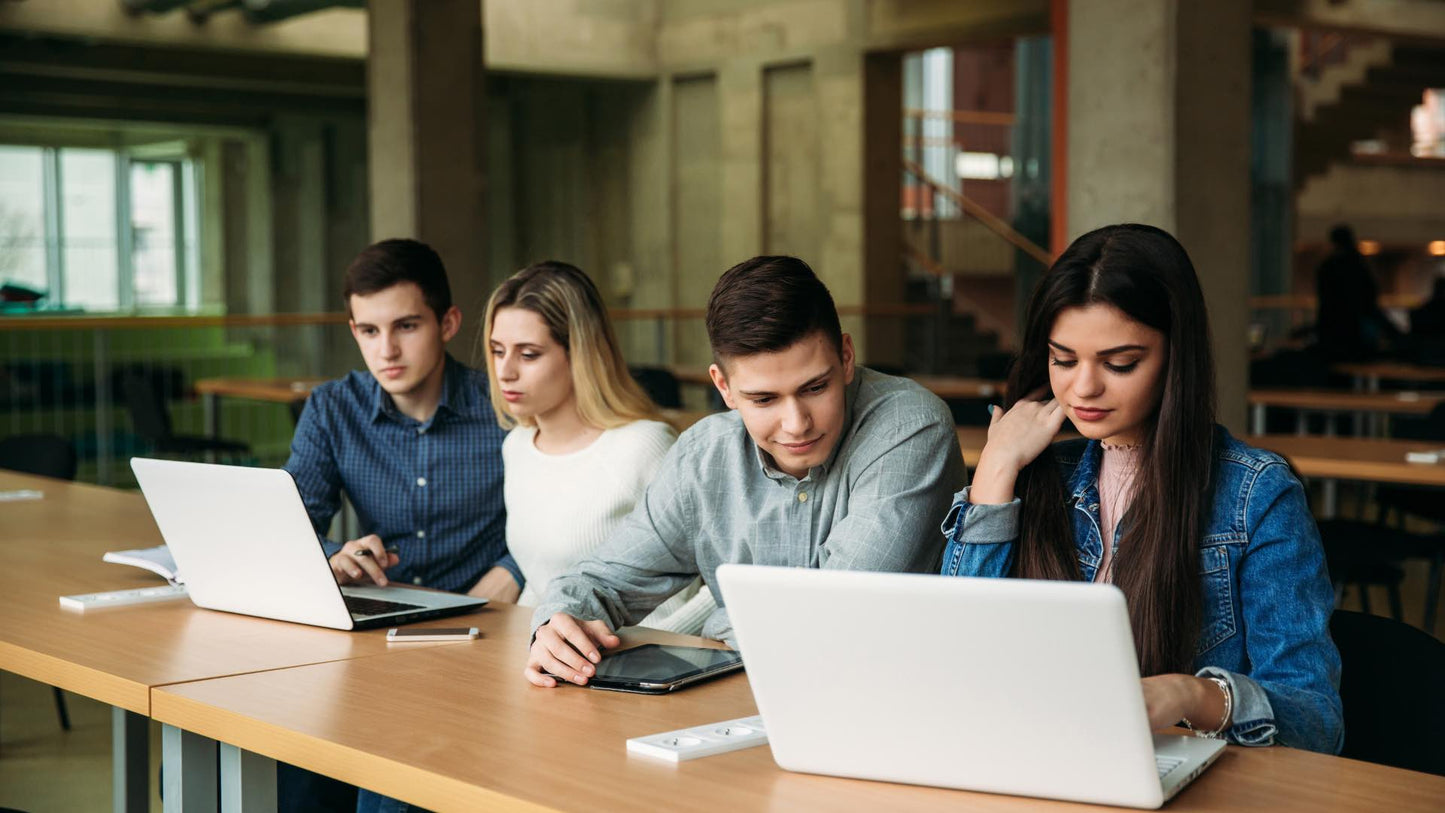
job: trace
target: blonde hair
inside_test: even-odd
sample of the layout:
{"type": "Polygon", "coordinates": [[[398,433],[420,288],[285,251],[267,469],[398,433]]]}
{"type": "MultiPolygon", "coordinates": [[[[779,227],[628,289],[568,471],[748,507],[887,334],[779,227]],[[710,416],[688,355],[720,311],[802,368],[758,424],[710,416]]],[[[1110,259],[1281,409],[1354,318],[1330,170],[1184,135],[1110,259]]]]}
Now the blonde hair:
{"type": "Polygon", "coordinates": [[[539,314],[553,339],[567,351],[576,406],[582,422],[601,429],[616,428],[640,419],[659,419],[658,408],[630,375],[598,289],[586,274],[572,265],[555,261],[544,261],[530,265],[507,279],[492,294],[487,305],[483,328],[476,344],[485,354],[492,405],[502,429],[509,429],[517,425],[534,426],[532,419],[519,418],[506,411],[490,343],[496,311],[515,306],[539,314]]]}

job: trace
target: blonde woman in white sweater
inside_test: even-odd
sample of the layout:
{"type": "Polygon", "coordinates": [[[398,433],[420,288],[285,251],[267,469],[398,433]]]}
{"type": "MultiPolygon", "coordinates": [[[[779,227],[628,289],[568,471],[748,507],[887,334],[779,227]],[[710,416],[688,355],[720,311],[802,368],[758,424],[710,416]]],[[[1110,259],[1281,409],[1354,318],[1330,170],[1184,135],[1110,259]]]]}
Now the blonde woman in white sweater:
{"type": "MultiPolygon", "coordinates": [[[[548,261],[529,266],[502,283],[489,299],[483,331],[493,404],[501,427],[511,429],[503,444],[507,545],[527,581],[518,603],[534,606],[545,593],[549,582],[569,569],[607,539],[643,493],[677,435],[628,373],[597,287],[581,270],[564,263],[548,261]]],[[[695,582],[643,619],[643,626],[695,634],[716,605],[707,589],[695,582]]]]}

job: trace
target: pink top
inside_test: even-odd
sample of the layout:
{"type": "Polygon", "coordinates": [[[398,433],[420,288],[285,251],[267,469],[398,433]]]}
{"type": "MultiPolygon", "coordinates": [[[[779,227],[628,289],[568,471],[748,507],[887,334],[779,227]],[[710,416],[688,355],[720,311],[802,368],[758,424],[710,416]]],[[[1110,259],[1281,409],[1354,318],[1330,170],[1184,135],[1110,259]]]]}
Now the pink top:
{"type": "Polygon", "coordinates": [[[1139,463],[1139,446],[1116,446],[1101,444],[1103,449],[1102,460],[1098,477],[1098,486],[1100,497],[1100,516],[1103,547],[1103,555],[1095,576],[1094,582],[1112,582],[1112,563],[1114,552],[1115,531],[1120,520],[1132,502],[1135,492],[1135,477],[1139,463]]]}

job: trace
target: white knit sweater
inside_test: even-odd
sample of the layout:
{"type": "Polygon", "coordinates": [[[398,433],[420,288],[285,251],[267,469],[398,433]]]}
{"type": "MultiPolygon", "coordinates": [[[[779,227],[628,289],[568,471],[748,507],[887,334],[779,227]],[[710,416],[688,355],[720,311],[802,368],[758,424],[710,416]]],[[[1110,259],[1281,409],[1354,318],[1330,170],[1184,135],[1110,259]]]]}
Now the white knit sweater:
{"type": "MultiPolygon", "coordinates": [[[[508,434],[501,448],[505,467],[504,494],[507,513],[506,534],[508,547],[526,579],[526,586],[517,603],[533,607],[542,601],[548,584],[606,541],[645,491],[677,433],[666,423],[641,420],[605,431],[585,449],[565,454],[546,454],[534,447],[535,428],[517,427],[508,434]]],[[[698,580],[644,618],[641,625],[695,635],[716,604],[698,580]]]]}

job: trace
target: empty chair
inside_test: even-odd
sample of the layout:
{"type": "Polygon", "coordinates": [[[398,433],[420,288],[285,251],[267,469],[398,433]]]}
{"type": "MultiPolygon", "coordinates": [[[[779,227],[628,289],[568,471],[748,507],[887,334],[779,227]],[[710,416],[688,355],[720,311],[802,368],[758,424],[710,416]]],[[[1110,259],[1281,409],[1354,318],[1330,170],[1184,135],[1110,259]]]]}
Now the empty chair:
{"type": "Polygon", "coordinates": [[[631,366],[629,370],[632,376],[656,405],[665,409],[679,409],[683,406],[679,381],[673,373],[665,368],[655,367],[631,366]]]}
{"type": "MultiPolygon", "coordinates": [[[[72,442],[57,435],[35,434],[13,436],[0,441],[0,468],[63,480],[73,480],[77,470],[77,455],[72,442]]],[[[62,692],[58,687],[53,689],[58,718],[63,729],[68,731],[71,727],[67,706],[62,692]]]]}
{"type": "Polygon", "coordinates": [[[136,434],[152,446],[156,453],[189,456],[208,454],[248,455],[250,451],[249,446],[242,442],[198,436],[174,434],[164,395],[157,379],[138,369],[130,369],[121,374],[121,384],[125,401],[136,434]]]}
{"type": "Polygon", "coordinates": [[[1341,699],[1343,705],[1345,738],[1341,756],[1445,776],[1445,693],[1445,644],[1409,625],[1382,617],[1336,609],[1331,620],[1331,633],[1342,658],[1341,699]]]}
{"type": "Polygon", "coordinates": [[[0,468],[64,480],[73,480],[77,471],[77,455],[73,444],[67,439],[51,434],[14,435],[0,441],[0,468]]]}
{"type": "Polygon", "coordinates": [[[1391,617],[1404,621],[1399,587],[1404,577],[1403,562],[1411,558],[1430,558],[1445,549],[1439,537],[1416,534],[1378,524],[1346,519],[1319,520],[1318,525],[1338,603],[1348,585],[1358,585],[1363,612],[1371,612],[1367,589],[1371,585],[1385,586],[1389,598],[1391,617]]]}

